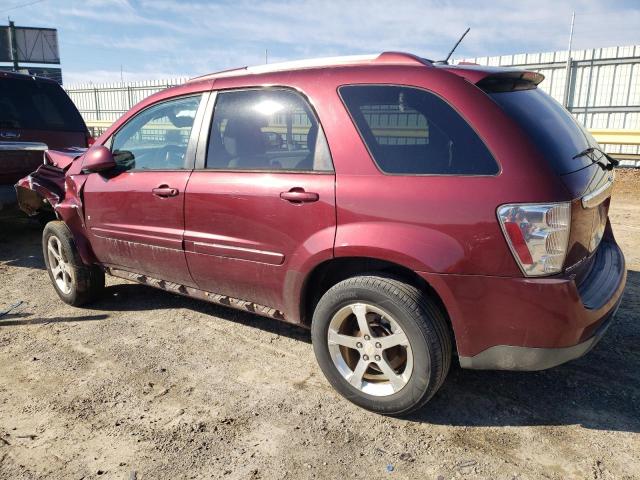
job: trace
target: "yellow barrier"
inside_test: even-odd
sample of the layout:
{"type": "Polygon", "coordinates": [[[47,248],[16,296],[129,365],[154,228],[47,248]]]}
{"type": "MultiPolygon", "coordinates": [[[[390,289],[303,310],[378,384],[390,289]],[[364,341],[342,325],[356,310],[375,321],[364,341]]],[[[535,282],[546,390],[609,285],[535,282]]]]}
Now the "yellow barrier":
{"type": "Polygon", "coordinates": [[[604,144],[629,145],[640,145],[640,130],[620,130],[598,129],[591,129],[590,132],[599,143],[604,144]]]}

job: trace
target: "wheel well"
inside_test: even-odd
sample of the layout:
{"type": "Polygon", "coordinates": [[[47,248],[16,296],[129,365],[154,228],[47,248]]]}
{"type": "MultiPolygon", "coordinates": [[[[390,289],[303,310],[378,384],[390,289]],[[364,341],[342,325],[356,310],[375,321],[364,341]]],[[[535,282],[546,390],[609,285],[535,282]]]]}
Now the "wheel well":
{"type": "Polygon", "coordinates": [[[306,281],[303,290],[301,306],[301,320],[303,325],[310,326],[315,306],[327,290],[341,281],[357,275],[377,272],[390,274],[427,293],[438,306],[446,317],[453,338],[452,325],[445,306],[438,294],[425,280],[412,270],[398,264],[378,259],[358,257],[346,257],[329,260],[320,264],[311,272],[306,281]]]}

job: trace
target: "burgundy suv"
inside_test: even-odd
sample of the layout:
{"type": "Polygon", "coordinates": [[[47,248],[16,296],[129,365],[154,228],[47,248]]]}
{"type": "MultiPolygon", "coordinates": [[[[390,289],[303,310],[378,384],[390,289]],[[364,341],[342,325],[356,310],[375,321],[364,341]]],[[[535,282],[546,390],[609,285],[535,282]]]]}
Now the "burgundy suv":
{"type": "Polygon", "coordinates": [[[235,70],[201,77],[146,99],[117,121],[84,155],[49,151],[44,166],[18,186],[22,207],[33,214],[45,201],[53,205],[59,220],[46,225],[42,244],[49,274],[59,296],[73,306],[95,299],[103,287],[106,273],[181,294],[310,327],[316,357],[329,382],[350,401],[383,414],[403,415],[425,404],[444,382],[454,351],[463,368],[526,370],[546,369],[583,355],[599,341],[619,305],[626,277],[623,255],[614,239],[608,217],[614,163],[564,109],[536,86],[544,77],[534,72],[483,67],[438,65],[410,54],[388,52],[381,55],[298,62],[235,70]]]}
{"type": "Polygon", "coordinates": [[[55,81],[28,75],[6,72],[0,72],[0,211],[6,206],[16,205],[16,198],[14,185],[19,179],[28,174],[42,164],[44,151],[48,148],[55,149],[74,147],[87,147],[88,137],[87,128],[79,112],[62,88],[55,81]]]}

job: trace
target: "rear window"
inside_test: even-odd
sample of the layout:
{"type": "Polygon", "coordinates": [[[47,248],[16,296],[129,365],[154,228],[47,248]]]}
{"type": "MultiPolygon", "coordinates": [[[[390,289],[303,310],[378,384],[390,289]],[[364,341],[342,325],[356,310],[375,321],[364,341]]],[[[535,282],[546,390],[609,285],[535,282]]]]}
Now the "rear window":
{"type": "Polygon", "coordinates": [[[592,146],[598,146],[594,138],[576,121],[572,115],[550,96],[543,91],[536,89],[489,94],[502,108],[530,137],[558,174],[567,174],[591,165],[591,161],[587,156],[572,158],[577,154],[592,146]]]}
{"type": "Polygon", "coordinates": [[[498,165],[482,141],[466,121],[449,105],[439,97],[422,89],[400,86],[374,85],[341,86],[339,92],[374,160],[384,173],[412,175],[420,174],[441,175],[493,175],[499,173],[498,165]]]}
{"type": "Polygon", "coordinates": [[[0,79],[0,128],[13,129],[75,131],[82,132],[86,130],[84,123],[78,111],[66,94],[57,84],[30,80],[8,79],[0,79]]]}

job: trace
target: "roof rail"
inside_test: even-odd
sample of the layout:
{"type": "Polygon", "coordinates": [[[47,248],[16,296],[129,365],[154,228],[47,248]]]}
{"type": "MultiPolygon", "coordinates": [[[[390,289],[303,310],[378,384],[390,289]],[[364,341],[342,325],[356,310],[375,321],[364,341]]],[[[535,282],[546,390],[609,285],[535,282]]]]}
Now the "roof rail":
{"type": "Polygon", "coordinates": [[[389,51],[378,54],[329,57],[291,61],[269,64],[253,66],[247,66],[208,74],[190,79],[190,81],[198,81],[210,79],[237,76],[248,74],[257,74],[291,70],[336,66],[376,64],[404,64],[411,65],[432,66],[432,61],[409,53],[389,51]]]}

